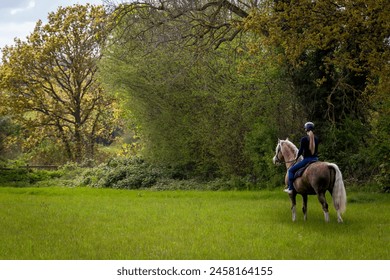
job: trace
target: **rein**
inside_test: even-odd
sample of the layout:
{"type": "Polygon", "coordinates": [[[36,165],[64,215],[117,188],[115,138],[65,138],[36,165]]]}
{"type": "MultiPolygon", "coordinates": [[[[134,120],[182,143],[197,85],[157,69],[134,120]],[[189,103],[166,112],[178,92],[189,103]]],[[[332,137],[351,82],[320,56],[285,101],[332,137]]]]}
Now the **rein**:
{"type": "Polygon", "coordinates": [[[298,161],[295,159],[293,160],[289,161],[285,161],[282,163],[290,163],[298,161]]]}
{"type": "Polygon", "coordinates": [[[276,156],[276,159],[278,163],[290,163],[298,161],[296,159],[288,161],[283,161],[278,158],[278,156],[276,156]]]}

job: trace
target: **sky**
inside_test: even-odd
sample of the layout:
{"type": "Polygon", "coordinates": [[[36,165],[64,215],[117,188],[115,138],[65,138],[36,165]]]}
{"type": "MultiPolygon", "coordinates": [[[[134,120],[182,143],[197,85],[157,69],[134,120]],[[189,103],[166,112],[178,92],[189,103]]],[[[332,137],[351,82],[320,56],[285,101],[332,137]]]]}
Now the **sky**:
{"type": "Polygon", "coordinates": [[[75,4],[80,4],[82,5],[87,3],[100,5],[103,4],[103,0],[0,0],[0,49],[8,45],[13,45],[15,37],[24,40],[34,29],[36,22],[41,19],[44,23],[47,22],[47,17],[48,13],[56,11],[59,6],[63,6],[63,7],[75,4]]]}

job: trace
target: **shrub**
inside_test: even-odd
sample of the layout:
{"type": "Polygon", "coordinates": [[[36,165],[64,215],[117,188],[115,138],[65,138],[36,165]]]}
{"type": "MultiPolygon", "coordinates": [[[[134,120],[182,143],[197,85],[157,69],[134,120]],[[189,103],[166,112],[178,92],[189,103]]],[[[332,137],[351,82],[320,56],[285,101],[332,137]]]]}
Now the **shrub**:
{"type": "Polygon", "coordinates": [[[89,185],[95,187],[113,188],[122,189],[131,189],[148,188],[156,184],[157,180],[162,177],[162,170],[138,158],[126,159],[128,158],[117,158],[111,160],[107,163],[94,168],[86,169],[81,176],[80,184],[85,185],[89,185]]]}
{"type": "Polygon", "coordinates": [[[1,169],[0,172],[0,183],[20,182],[28,182],[29,180],[29,173],[27,169],[17,168],[15,169],[11,168],[9,169],[1,169]]]}
{"type": "Polygon", "coordinates": [[[8,184],[10,183],[14,185],[27,186],[31,184],[35,184],[39,182],[50,180],[61,177],[63,173],[60,171],[38,170],[30,169],[19,167],[14,167],[10,168],[6,168],[0,169],[0,184],[8,184]]]}

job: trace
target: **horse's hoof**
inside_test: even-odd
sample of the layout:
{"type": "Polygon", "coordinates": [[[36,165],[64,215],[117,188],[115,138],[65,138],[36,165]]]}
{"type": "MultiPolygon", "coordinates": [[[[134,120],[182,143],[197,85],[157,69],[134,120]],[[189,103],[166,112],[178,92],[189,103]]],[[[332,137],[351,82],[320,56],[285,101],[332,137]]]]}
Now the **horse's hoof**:
{"type": "Polygon", "coordinates": [[[295,222],[296,220],[296,216],[293,216],[292,218],[292,222],[295,222]]]}
{"type": "Polygon", "coordinates": [[[328,223],[330,221],[329,214],[329,213],[327,212],[324,213],[325,221],[326,222],[328,223]]]}
{"type": "Polygon", "coordinates": [[[339,212],[337,213],[338,219],[338,223],[343,223],[343,220],[340,213],[339,212]]]}

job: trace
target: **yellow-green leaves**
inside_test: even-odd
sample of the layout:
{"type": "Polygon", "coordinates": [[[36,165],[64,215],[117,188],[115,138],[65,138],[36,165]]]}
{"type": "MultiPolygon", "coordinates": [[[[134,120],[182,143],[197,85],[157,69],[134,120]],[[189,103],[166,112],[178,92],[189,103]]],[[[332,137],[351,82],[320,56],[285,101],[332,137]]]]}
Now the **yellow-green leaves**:
{"type": "Polygon", "coordinates": [[[390,27],[389,21],[390,15],[390,2],[386,0],[342,0],[338,1],[322,0],[313,1],[309,0],[275,1],[271,0],[265,2],[259,9],[254,11],[244,24],[246,29],[268,34],[267,42],[273,45],[278,44],[283,46],[286,57],[293,63],[298,64],[305,52],[315,49],[324,50],[333,50],[329,62],[341,67],[345,67],[358,72],[379,69],[386,63],[383,56],[389,57],[389,44],[388,40],[390,27]]]}
{"type": "Polygon", "coordinates": [[[26,41],[16,40],[14,46],[8,47],[3,50],[3,64],[0,69],[1,81],[1,91],[6,94],[10,111],[23,119],[29,130],[33,131],[39,129],[41,137],[51,137],[55,139],[60,139],[66,151],[68,160],[80,161],[85,157],[92,157],[96,138],[108,132],[111,128],[113,117],[109,114],[113,109],[113,99],[109,96],[105,95],[96,77],[97,63],[101,56],[101,49],[106,36],[106,15],[103,7],[88,5],[76,5],[67,7],[61,7],[55,12],[49,13],[47,25],[38,20],[34,30],[26,41]]]}

